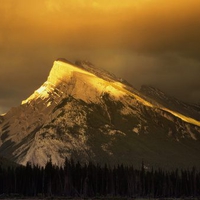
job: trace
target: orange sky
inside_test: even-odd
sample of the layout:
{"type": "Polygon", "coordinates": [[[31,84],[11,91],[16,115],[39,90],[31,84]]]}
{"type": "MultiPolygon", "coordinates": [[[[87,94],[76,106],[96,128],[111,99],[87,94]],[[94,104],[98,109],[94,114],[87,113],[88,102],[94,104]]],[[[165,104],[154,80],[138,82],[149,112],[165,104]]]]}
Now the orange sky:
{"type": "Polygon", "coordinates": [[[150,84],[159,87],[168,93],[176,96],[185,100],[196,102],[200,102],[200,85],[199,81],[200,67],[200,61],[199,57],[200,47],[200,14],[199,10],[200,4],[200,0],[108,0],[41,0],[37,1],[33,0],[1,0],[0,16],[0,78],[1,82],[0,91],[0,113],[12,106],[18,105],[20,101],[32,93],[46,78],[54,60],[59,57],[64,57],[73,61],[77,59],[88,59],[99,67],[103,67],[113,73],[126,79],[138,88],[141,84],[150,84]]]}

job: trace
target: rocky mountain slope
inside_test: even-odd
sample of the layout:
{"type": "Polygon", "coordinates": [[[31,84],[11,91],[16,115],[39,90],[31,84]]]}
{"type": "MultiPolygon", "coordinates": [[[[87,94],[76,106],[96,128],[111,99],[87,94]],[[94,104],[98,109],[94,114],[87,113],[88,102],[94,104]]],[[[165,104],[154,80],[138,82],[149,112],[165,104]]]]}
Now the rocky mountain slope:
{"type": "Polygon", "coordinates": [[[174,98],[169,97],[162,92],[152,87],[144,86],[138,91],[125,81],[116,77],[109,73],[95,67],[88,62],[77,62],[73,64],[63,59],[59,59],[55,61],[50,73],[46,82],[18,107],[12,109],[3,116],[0,117],[0,155],[17,162],[25,165],[28,161],[43,166],[51,157],[53,164],[62,165],[66,157],[86,162],[90,161],[101,163],[118,164],[122,163],[127,164],[132,164],[136,167],[140,166],[142,160],[148,168],[148,166],[162,167],[166,168],[200,166],[199,152],[200,150],[200,109],[198,106],[186,104],[174,98]]]}

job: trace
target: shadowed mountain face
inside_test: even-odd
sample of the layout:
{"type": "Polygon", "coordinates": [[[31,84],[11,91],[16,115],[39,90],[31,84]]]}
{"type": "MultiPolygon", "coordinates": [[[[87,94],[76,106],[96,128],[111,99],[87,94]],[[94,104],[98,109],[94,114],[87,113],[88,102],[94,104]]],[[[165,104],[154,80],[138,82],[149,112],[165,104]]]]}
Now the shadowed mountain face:
{"type": "Polygon", "coordinates": [[[200,166],[199,152],[200,148],[200,108],[195,105],[191,105],[184,103],[166,95],[162,92],[154,88],[146,86],[142,87],[141,91],[138,91],[124,81],[107,72],[96,68],[88,62],[77,61],[75,65],[63,59],[57,59],[54,64],[46,82],[18,107],[12,109],[5,115],[0,117],[0,154],[5,157],[21,164],[26,164],[28,161],[43,166],[51,158],[53,163],[59,165],[63,165],[65,157],[86,162],[91,161],[101,163],[108,163],[112,165],[122,163],[139,167],[142,161],[149,167],[153,166],[157,167],[172,168],[178,167],[185,168],[193,166],[200,166]]]}

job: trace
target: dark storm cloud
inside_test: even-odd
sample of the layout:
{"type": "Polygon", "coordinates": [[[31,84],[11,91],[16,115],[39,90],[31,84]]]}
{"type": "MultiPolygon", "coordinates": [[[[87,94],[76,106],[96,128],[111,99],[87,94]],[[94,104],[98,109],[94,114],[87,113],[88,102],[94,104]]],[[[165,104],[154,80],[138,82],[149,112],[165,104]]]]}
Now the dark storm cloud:
{"type": "Polygon", "coordinates": [[[59,57],[63,57],[73,61],[77,59],[85,59],[89,60],[99,67],[103,67],[113,73],[126,79],[135,86],[139,88],[141,84],[150,84],[163,90],[170,94],[188,101],[197,102],[200,100],[199,84],[200,64],[199,56],[200,50],[200,13],[198,9],[200,6],[200,1],[196,0],[187,1],[183,0],[171,1],[173,0],[141,0],[135,1],[129,0],[121,1],[117,0],[108,2],[103,0],[78,0],[74,1],[70,0],[42,0],[36,3],[32,0],[28,1],[22,0],[17,1],[11,0],[2,0],[0,10],[1,14],[0,23],[1,27],[0,32],[0,78],[1,82],[0,93],[0,104],[1,110],[5,111],[8,107],[18,105],[20,101],[26,98],[45,81],[53,63],[53,61],[59,57]]]}

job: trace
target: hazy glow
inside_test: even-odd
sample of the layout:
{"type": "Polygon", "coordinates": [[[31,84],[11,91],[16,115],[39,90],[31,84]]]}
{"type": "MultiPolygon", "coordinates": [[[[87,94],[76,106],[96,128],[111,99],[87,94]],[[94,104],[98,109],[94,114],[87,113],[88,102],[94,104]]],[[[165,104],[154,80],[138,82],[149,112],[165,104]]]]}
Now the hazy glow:
{"type": "Polygon", "coordinates": [[[198,102],[200,98],[200,84],[199,80],[200,68],[200,61],[199,57],[200,47],[200,14],[199,10],[200,4],[199,0],[116,0],[41,0],[36,2],[35,0],[1,0],[0,13],[1,13],[0,24],[0,78],[1,82],[0,91],[0,104],[4,112],[8,107],[16,105],[24,98],[28,96],[43,83],[52,65],[52,62],[59,57],[64,57],[70,60],[83,59],[89,60],[97,66],[105,68],[117,75],[131,82],[136,88],[143,84],[150,84],[159,88],[174,96],[190,101],[198,102]]]}

